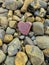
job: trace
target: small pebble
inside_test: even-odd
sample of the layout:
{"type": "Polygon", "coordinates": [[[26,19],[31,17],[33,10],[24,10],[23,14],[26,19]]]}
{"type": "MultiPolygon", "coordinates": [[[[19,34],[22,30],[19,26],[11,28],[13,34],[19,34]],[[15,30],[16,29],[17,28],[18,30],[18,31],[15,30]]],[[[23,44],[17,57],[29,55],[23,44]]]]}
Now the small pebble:
{"type": "Polygon", "coordinates": [[[13,29],[9,27],[6,29],[6,33],[9,34],[14,34],[15,33],[15,29],[13,29]]]}
{"type": "Polygon", "coordinates": [[[4,39],[5,31],[2,29],[0,29],[0,39],[4,40],[2,39],[4,39]]]}
{"type": "Polygon", "coordinates": [[[33,45],[33,40],[32,42],[31,38],[27,37],[25,37],[25,43],[28,44],[33,45]]]}
{"type": "Polygon", "coordinates": [[[19,38],[22,40],[25,38],[24,34],[23,36],[22,34],[19,38]]]}
{"type": "Polygon", "coordinates": [[[4,37],[4,42],[7,43],[11,42],[13,40],[13,36],[8,34],[7,33],[4,37]]]}
{"type": "Polygon", "coordinates": [[[34,32],[29,32],[29,36],[32,37],[34,34],[34,32]]]}
{"type": "Polygon", "coordinates": [[[9,21],[9,27],[13,28],[17,27],[16,26],[17,21],[9,21]]]}

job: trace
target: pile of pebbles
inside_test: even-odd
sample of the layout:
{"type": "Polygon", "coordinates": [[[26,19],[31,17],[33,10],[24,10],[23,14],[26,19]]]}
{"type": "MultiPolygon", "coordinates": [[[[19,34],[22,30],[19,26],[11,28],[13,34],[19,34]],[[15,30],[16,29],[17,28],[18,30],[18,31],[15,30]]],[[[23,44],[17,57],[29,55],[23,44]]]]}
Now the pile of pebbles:
{"type": "Polygon", "coordinates": [[[49,0],[0,0],[0,65],[49,65],[49,0]]]}

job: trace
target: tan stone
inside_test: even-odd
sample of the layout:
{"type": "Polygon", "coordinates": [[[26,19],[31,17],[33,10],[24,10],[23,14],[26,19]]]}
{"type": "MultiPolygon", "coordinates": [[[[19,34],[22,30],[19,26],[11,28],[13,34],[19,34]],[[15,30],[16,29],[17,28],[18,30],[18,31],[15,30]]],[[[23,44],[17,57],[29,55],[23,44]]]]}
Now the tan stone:
{"type": "Polygon", "coordinates": [[[16,10],[15,9],[14,14],[20,17],[22,16],[20,10],[16,10]]]}
{"type": "Polygon", "coordinates": [[[18,21],[20,21],[20,18],[18,16],[14,15],[13,16],[13,20],[18,21]]]}
{"type": "Polygon", "coordinates": [[[15,58],[15,65],[25,65],[28,59],[27,56],[24,52],[18,52],[15,58]]]}
{"type": "Polygon", "coordinates": [[[34,23],[34,17],[29,17],[25,20],[32,23],[33,21],[34,23]]]}
{"type": "Polygon", "coordinates": [[[48,57],[49,57],[49,48],[48,48],[44,50],[43,51],[44,55],[48,57]]]}
{"type": "Polygon", "coordinates": [[[12,41],[13,40],[13,36],[8,34],[7,33],[4,37],[4,42],[8,43],[12,41]]]}
{"type": "Polygon", "coordinates": [[[0,40],[0,45],[1,47],[3,43],[1,39],[0,40]]]}
{"type": "Polygon", "coordinates": [[[8,13],[8,17],[12,17],[13,13],[12,10],[9,10],[8,13]]]}
{"type": "Polygon", "coordinates": [[[14,28],[15,28],[16,22],[17,21],[9,21],[9,27],[14,28]]]}
{"type": "Polygon", "coordinates": [[[35,19],[36,21],[44,23],[45,19],[37,16],[35,19]]]}
{"type": "Polygon", "coordinates": [[[24,3],[24,4],[21,9],[22,12],[26,12],[27,10],[28,5],[34,0],[25,0],[24,3]]]}

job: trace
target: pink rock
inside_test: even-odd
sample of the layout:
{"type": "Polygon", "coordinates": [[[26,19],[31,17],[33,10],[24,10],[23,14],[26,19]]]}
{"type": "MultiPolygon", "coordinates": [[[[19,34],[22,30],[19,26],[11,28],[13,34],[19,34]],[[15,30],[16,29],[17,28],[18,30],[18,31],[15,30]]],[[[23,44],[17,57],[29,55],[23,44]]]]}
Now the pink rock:
{"type": "Polygon", "coordinates": [[[18,24],[18,28],[21,33],[25,35],[29,35],[28,34],[32,25],[30,22],[19,22],[18,24]]]}

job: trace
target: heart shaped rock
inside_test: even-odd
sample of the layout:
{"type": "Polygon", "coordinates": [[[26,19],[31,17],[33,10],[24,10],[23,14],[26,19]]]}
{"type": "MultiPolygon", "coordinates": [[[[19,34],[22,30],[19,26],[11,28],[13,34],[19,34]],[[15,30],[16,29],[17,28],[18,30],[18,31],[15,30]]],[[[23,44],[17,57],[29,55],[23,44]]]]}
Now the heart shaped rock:
{"type": "Polygon", "coordinates": [[[18,28],[21,33],[25,35],[29,35],[28,34],[31,28],[32,24],[29,22],[19,22],[18,24],[18,28]]]}

